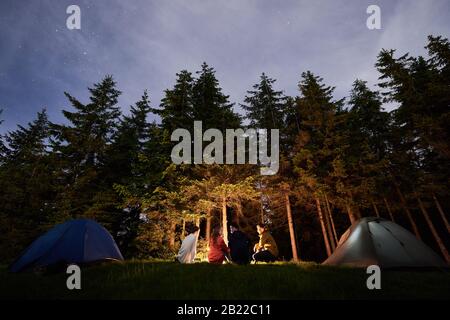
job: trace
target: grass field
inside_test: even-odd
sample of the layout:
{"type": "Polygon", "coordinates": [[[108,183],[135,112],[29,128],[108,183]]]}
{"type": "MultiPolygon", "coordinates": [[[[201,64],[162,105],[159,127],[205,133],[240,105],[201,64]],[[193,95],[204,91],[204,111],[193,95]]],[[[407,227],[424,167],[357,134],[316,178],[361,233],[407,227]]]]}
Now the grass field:
{"type": "Polygon", "coordinates": [[[67,275],[63,273],[54,275],[18,274],[8,273],[5,266],[0,268],[0,299],[181,299],[353,299],[450,299],[450,271],[382,271],[381,282],[382,290],[368,290],[366,286],[367,273],[361,269],[326,267],[311,263],[297,264],[269,264],[242,266],[228,265],[215,266],[204,263],[189,265],[182,265],[170,262],[130,261],[124,263],[110,263],[82,269],[82,290],[70,290],[66,288],[67,275]]]}

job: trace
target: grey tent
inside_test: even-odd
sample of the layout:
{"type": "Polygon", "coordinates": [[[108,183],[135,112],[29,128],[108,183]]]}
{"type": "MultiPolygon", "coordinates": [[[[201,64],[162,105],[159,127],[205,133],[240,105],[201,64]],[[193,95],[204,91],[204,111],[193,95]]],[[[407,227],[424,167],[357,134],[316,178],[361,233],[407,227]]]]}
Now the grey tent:
{"type": "Polygon", "coordinates": [[[359,267],[365,267],[371,265],[378,265],[385,268],[398,267],[448,267],[445,261],[424,243],[407,230],[395,223],[381,218],[363,218],[354,224],[343,234],[335,251],[323,264],[328,265],[345,265],[359,267]]]}

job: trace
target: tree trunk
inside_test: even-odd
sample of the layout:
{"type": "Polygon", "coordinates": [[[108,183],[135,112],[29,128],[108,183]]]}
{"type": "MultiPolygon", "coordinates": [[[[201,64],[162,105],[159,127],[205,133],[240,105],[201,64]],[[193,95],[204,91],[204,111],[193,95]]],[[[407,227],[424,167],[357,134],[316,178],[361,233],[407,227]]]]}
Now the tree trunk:
{"type": "Polygon", "coordinates": [[[169,242],[169,246],[171,250],[175,250],[175,245],[176,227],[176,222],[172,221],[174,222],[171,222],[170,233],[169,242]]]}
{"type": "Polygon", "coordinates": [[[260,222],[264,224],[264,214],[263,201],[262,184],[262,180],[260,177],[259,182],[259,191],[261,192],[260,195],[260,222]]]}
{"type": "Polygon", "coordinates": [[[261,198],[260,205],[260,220],[261,218],[260,222],[264,224],[264,212],[262,200],[261,198]]]}
{"type": "Polygon", "coordinates": [[[320,204],[320,201],[318,197],[315,198],[318,213],[321,226],[324,240],[328,258],[331,254],[331,250],[327,234],[327,232],[324,219],[323,216],[320,204]]]}
{"type": "MultiPolygon", "coordinates": [[[[362,218],[360,211],[358,206],[353,206],[353,208],[350,204],[351,210],[351,211],[356,221],[362,218]]],[[[354,204],[352,192],[350,191],[348,191],[348,194],[350,198],[350,202],[354,204]]]]}
{"type": "Polygon", "coordinates": [[[353,213],[353,212],[350,205],[348,204],[346,204],[347,213],[350,220],[351,225],[353,225],[357,220],[354,214],[353,213]]]}
{"type": "Polygon", "coordinates": [[[182,234],[181,236],[183,240],[185,237],[185,233],[186,221],[183,217],[182,230],[182,234]]]}
{"type": "Polygon", "coordinates": [[[380,215],[377,207],[374,201],[373,200],[371,201],[375,212],[377,218],[380,218],[380,215]]]}
{"type": "Polygon", "coordinates": [[[223,197],[222,202],[222,222],[223,238],[226,245],[228,245],[228,229],[227,210],[226,199],[227,198],[223,197]]]}
{"type": "Polygon", "coordinates": [[[429,227],[432,232],[433,236],[439,247],[447,263],[450,263],[450,257],[448,252],[442,240],[439,236],[430,218],[428,213],[425,208],[420,198],[416,195],[421,211],[426,220],[429,227]]]}
{"type": "Polygon", "coordinates": [[[397,183],[394,182],[395,187],[398,194],[400,198],[403,209],[404,210],[413,229],[413,231],[417,238],[421,240],[421,237],[416,224],[409,209],[407,208],[407,204],[405,199],[402,193],[399,188],[397,183]]]}
{"type": "Polygon", "coordinates": [[[393,222],[395,222],[395,220],[389,204],[386,198],[384,196],[383,198],[384,202],[390,217],[393,222]]]}
{"type": "Polygon", "coordinates": [[[211,213],[211,209],[208,209],[206,223],[206,236],[207,246],[209,250],[209,247],[211,233],[211,222],[212,218],[211,213]]]}
{"type": "Polygon", "coordinates": [[[334,252],[336,245],[333,234],[331,226],[331,223],[327,209],[325,209],[324,216],[325,223],[327,228],[327,232],[329,236],[329,239],[331,247],[332,252],[334,252]]]}
{"type": "Polygon", "coordinates": [[[196,236],[198,240],[200,233],[200,219],[198,216],[195,221],[195,224],[199,229],[198,233],[197,231],[197,236],[196,236]]]}
{"type": "Polygon", "coordinates": [[[286,205],[287,217],[289,229],[291,243],[292,253],[293,255],[293,259],[296,263],[298,260],[298,255],[295,237],[295,234],[293,222],[290,201],[289,196],[286,192],[285,197],[286,205]]]}
{"type": "Polygon", "coordinates": [[[237,225],[238,225],[240,229],[241,228],[240,221],[241,219],[239,218],[243,217],[243,214],[242,203],[239,201],[238,200],[237,207],[236,221],[235,221],[237,225]]]}
{"type": "Polygon", "coordinates": [[[325,194],[326,206],[328,211],[329,217],[330,219],[333,232],[333,234],[336,245],[336,247],[338,243],[338,239],[337,234],[331,209],[329,203],[326,193],[325,194]]]}
{"type": "Polygon", "coordinates": [[[357,220],[359,220],[363,217],[362,216],[359,206],[355,205],[356,206],[352,206],[352,209],[357,220]]]}
{"type": "Polygon", "coordinates": [[[450,233],[450,227],[449,223],[441,206],[437,198],[433,192],[433,195],[432,195],[436,206],[446,226],[448,233],[450,233]]]}

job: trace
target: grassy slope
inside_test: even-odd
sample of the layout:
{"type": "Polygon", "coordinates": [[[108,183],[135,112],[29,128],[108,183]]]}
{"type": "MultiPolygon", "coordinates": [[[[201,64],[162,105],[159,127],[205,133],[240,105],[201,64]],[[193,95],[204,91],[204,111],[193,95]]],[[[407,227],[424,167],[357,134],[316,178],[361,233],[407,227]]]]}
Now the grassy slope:
{"type": "Polygon", "coordinates": [[[450,299],[450,272],[441,271],[425,272],[395,271],[382,271],[382,290],[367,290],[366,285],[367,275],[364,270],[326,267],[313,264],[284,264],[239,266],[229,265],[215,266],[204,263],[191,265],[183,265],[167,262],[130,261],[125,263],[113,263],[89,268],[82,270],[82,290],[66,290],[66,274],[45,276],[32,274],[9,274],[4,267],[0,268],[0,299],[10,298],[91,299],[299,299],[416,299],[450,299]]]}

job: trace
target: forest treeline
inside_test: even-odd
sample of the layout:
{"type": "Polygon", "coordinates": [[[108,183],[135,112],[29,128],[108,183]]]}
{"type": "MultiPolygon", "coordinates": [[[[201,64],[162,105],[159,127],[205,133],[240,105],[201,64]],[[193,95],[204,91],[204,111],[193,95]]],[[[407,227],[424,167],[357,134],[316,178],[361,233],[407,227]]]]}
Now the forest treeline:
{"type": "Polygon", "coordinates": [[[334,99],[334,88],[309,70],[300,75],[297,96],[287,96],[276,88],[276,80],[263,73],[257,83],[251,87],[241,105],[244,115],[238,114],[217,80],[214,69],[204,63],[196,73],[184,70],[177,73],[174,86],[166,90],[159,106],[152,102],[147,91],[130,109],[129,115],[122,114],[118,99],[121,93],[111,75],[89,88],[90,98],[86,103],[65,92],[71,108],[62,111],[67,121],[63,124],[50,122],[44,109],[32,122],[2,136],[0,142],[0,261],[10,262],[35,238],[56,224],[72,218],[83,217],[95,219],[111,232],[126,258],[170,257],[177,250],[188,222],[200,225],[200,252],[205,248],[213,225],[225,226],[233,220],[256,241],[255,223],[266,222],[279,245],[281,256],[285,259],[321,261],[335,250],[339,238],[351,223],[364,216],[379,216],[396,221],[423,240],[449,261],[448,246],[450,228],[446,214],[450,209],[449,193],[450,171],[450,44],[447,38],[430,36],[426,45],[427,56],[400,55],[394,50],[381,50],[375,66],[380,74],[379,91],[371,90],[364,80],[355,80],[347,99],[334,99]],[[176,128],[192,129],[194,120],[202,121],[204,130],[246,127],[280,129],[280,168],[277,175],[262,177],[256,165],[174,165],[169,157],[174,143],[169,138],[176,128]],[[398,107],[388,113],[382,106],[394,102],[398,107]],[[151,113],[158,116],[159,122],[149,122],[151,113]]]}

